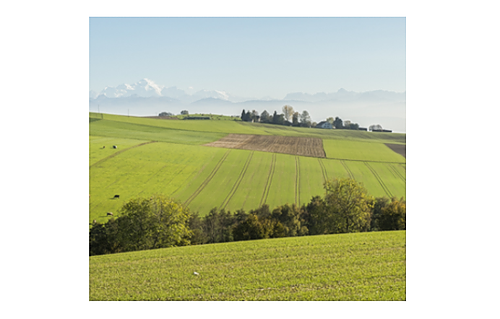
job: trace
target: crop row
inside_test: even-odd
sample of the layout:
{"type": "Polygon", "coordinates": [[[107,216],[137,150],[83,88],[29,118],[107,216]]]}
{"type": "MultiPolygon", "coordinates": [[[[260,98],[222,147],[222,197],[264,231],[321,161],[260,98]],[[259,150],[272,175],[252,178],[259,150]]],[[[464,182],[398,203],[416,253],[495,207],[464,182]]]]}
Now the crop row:
{"type": "MultiPolygon", "coordinates": [[[[287,203],[306,204],[314,195],[324,195],[323,183],[326,178],[343,177],[351,177],[363,183],[369,193],[375,196],[406,196],[406,174],[404,166],[399,164],[327,159],[262,152],[165,143],[146,143],[139,140],[122,149],[114,150],[115,153],[108,153],[109,148],[97,148],[104,140],[95,137],[89,141],[96,160],[90,168],[90,219],[105,220],[107,211],[116,212],[125,201],[134,197],[160,193],[173,197],[188,205],[191,209],[203,215],[213,208],[218,207],[233,211],[240,209],[250,210],[266,203],[272,208],[287,203]],[[120,195],[119,199],[113,199],[114,195],[120,195]],[[99,157],[99,152],[104,153],[103,157],[99,157]]],[[[106,141],[112,145],[113,140],[106,141]]]]}
{"type": "Polygon", "coordinates": [[[226,208],[232,211],[239,209],[253,209],[263,204],[267,204],[272,207],[287,203],[295,203],[300,205],[308,202],[312,196],[324,194],[323,183],[326,177],[352,177],[362,182],[370,193],[375,196],[405,196],[406,183],[401,172],[395,173],[392,164],[343,161],[258,152],[253,153],[241,150],[233,150],[219,167],[215,176],[211,175],[204,179],[197,180],[192,184],[204,185],[203,189],[196,193],[196,197],[190,199],[190,208],[203,214],[207,212],[214,207],[226,208]]]}

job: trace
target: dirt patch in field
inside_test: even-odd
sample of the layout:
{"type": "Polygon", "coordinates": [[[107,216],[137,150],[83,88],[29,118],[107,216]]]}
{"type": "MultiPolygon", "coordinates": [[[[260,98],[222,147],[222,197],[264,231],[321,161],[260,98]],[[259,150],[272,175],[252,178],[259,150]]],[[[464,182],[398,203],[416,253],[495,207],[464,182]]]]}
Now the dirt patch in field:
{"type": "Polygon", "coordinates": [[[205,144],[205,146],[251,150],[296,155],[316,157],[326,157],[323,147],[322,139],[318,138],[307,138],[301,137],[279,136],[249,135],[233,134],[229,134],[229,135],[217,141],[205,144]]]}
{"type": "Polygon", "coordinates": [[[399,154],[405,157],[406,159],[406,145],[396,144],[386,144],[388,143],[384,144],[390,148],[390,149],[399,154]]]}

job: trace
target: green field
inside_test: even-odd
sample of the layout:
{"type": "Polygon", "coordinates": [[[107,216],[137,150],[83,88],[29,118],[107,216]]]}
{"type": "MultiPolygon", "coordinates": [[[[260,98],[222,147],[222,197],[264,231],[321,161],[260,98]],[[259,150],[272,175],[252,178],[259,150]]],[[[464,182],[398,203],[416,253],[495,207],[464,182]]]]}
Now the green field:
{"type": "MultiPolygon", "coordinates": [[[[337,139],[355,141],[362,141],[383,143],[406,144],[406,134],[396,133],[377,133],[361,131],[343,130],[331,130],[311,128],[291,127],[276,125],[238,121],[190,120],[168,120],[134,117],[130,117],[118,115],[90,113],[90,118],[100,119],[115,122],[135,124],[139,126],[152,127],[148,130],[153,130],[157,128],[202,132],[233,134],[277,135],[282,136],[315,137],[326,139],[337,139]]],[[[94,123],[95,124],[100,121],[90,122],[91,130],[94,123]]],[[[112,130],[107,133],[113,134],[112,130]]]]}
{"type": "Polygon", "coordinates": [[[306,204],[312,196],[325,194],[322,186],[325,178],[342,177],[351,177],[363,183],[372,196],[406,196],[406,159],[388,148],[382,143],[406,143],[405,134],[378,133],[342,130],[330,130],[288,127],[228,120],[166,120],[91,113],[89,123],[89,175],[90,181],[89,220],[107,221],[106,212],[116,213],[123,203],[131,198],[159,193],[171,196],[203,215],[215,207],[233,211],[243,208],[248,211],[266,203],[272,208],[288,203],[306,204]],[[327,158],[319,158],[233,149],[207,147],[202,145],[217,140],[230,133],[322,137],[327,158]],[[113,195],[120,195],[120,199],[113,199],[113,195]]]}
{"type": "Polygon", "coordinates": [[[382,143],[362,141],[339,140],[335,139],[324,139],[323,142],[324,147],[327,158],[343,159],[348,160],[357,160],[381,162],[391,162],[404,163],[405,159],[402,155],[395,153],[382,143]]]}
{"type": "Polygon", "coordinates": [[[406,231],[393,231],[388,232],[359,233],[271,239],[171,248],[89,257],[89,300],[406,300],[406,231]]]}

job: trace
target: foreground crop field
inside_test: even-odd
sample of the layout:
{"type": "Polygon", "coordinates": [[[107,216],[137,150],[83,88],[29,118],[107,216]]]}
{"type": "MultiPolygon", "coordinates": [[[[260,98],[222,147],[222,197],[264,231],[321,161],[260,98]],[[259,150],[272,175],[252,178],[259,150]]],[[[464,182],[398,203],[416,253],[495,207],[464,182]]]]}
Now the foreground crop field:
{"type": "Polygon", "coordinates": [[[271,208],[288,203],[305,204],[315,195],[323,195],[323,182],[334,177],[351,177],[363,183],[372,196],[398,197],[406,196],[406,159],[383,143],[394,145],[400,152],[406,144],[398,144],[406,138],[388,133],[353,132],[302,128],[293,128],[226,120],[222,121],[197,121],[138,118],[105,114],[101,117],[91,113],[89,145],[89,173],[90,185],[89,220],[107,221],[106,212],[112,212],[117,217],[117,211],[128,199],[159,193],[173,197],[204,216],[214,207],[224,208],[233,212],[238,209],[250,210],[267,203],[271,208]],[[315,141],[314,151],[318,156],[320,141],[327,158],[301,156],[295,143],[276,144],[272,141],[289,141],[315,141]],[[209,147],[202,144],[217,144],[228,140],[250,142],[251,149],[209,147]],[[292,150],[290,154],[278,153],[286,145],[292,150]],[[114,200],[114,195],[121,196],[114,200]]]}
{"type": "Polygon", "coordinates": [[[383,232],[329,235],[250,241],[172,248],[89,257],[89,300],[406,300],[406,231],[383,232]]]}

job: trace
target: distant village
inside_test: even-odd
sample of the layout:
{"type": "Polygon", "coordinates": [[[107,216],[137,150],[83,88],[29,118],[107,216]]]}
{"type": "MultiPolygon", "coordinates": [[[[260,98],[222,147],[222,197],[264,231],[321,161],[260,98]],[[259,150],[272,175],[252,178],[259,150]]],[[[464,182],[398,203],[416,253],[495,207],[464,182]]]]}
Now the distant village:
{"type": "MultiPolygon", "coordinates": [[[[231,117],[236,120],[238,118],[245,122],[260,123],[300,127],[305,127],[323,129],[342,129],[366,131],[377,132],[392,132],[392,130],[382,128],[382,126],[378,124],[371,125],[367,128],[358,126],[360,125],[349,120],[343,120],[338,117],[330,117],[325,120],[318,123],[311,121],[309,113],[305,110],[301,113],[294,111],[293,107],[286,105],[282,109],[283,113],[278,114],[276,110],[272,115],[265,110],[259,114],[256,110],[249,111],[251,110],[245,111],[243,108],[241,115],[232,115],[231,117]]],[[[182,110],[181,114],[184,120],[208,120],[212,119],[211,116],[189,116],[189,112],[186,110],[182,110]]],[[[174,114],[167,112],[161,112],[158,117],[172,117],[174,114]]]]}

